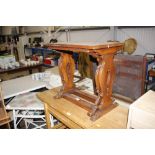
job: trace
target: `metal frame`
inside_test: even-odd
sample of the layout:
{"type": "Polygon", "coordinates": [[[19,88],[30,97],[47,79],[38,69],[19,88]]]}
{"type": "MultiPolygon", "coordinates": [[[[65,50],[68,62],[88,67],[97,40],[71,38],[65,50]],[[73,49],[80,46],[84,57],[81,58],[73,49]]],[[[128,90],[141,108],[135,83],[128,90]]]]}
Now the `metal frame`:
{"type": "MultiPolygon", "coordinates": [[[[13,109],[13,117],[14,125],[14,129],[18,129],[18,126],[22,120],[24,120],[26,129],[28,129],[28,128],[30,125],[31,124],[35,126],[33,129],[40,129],[46,126],[46,124],[45,115],[38,115],[34,114],[39,110],[34,110],[28,109],[30,110],[25,110],[13,109]],[[40,121],[33,121],[35,120],[32,120],[36,118],[40,118],[42,120],[40,121]],[[36,123],[41,123],[41,125],[39,125],[36,123]],[[31,114],[29,113],[31,110],[31,114]]],[[[44,112],[44,110],[40,110],[38,111],[44,112]]]]}

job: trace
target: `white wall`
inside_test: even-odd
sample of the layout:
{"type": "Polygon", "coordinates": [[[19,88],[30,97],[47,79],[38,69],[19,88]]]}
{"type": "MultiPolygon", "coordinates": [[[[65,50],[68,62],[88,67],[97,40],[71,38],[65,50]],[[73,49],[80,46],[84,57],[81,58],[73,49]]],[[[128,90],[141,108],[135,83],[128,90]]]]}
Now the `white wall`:
{"type": "MultiPolygon", "coordinates": [[[[111,39],[111,34],[109,29],[104,29],[106,30],[91,30],[75,31],[70,31],[69,39],[71,39],[68,41],[75,42],[106,42],[106,41],[111,39]]],[[[67,41],[66,32],[61,33],[60,31],[61,35],[58,37],[58,41],[67,41]]]]}
{"type": "Polygon", "coordinates": [[[2,27],[2,35],[10,35],[12,31],[12,26],[4,26],[6,27],[2,27]]]}
{"type": "Polygon", "coordinates": [[[155,28],[127,28],[123,29],[117,29],[117,40],[122,42],[130,37],[132,37],[136,39],[138,44],[136,51],[132,54],[137,55],[144,55],[146,53],[154,53],[155,55],[155,28]]]}
{"type": "MultiPolygon", "coordinates": [[[[59,42],[66,42],[68,37],[70,42],[106,42],[107,40],[111,40],[111,37],[112,35],[109,29],[106,29],[102,30],[93,30],[73,31],[67,32],[67,33],[63,31],[64,32],[58,32],[56,35],[57,38],[59,42]]],[[[37,37],[42,37],[44,39],[45,43],[48,43],[52,36],[52,33],[51,35],[44,33],[46,34],[35,34],[29,35],[27,36],[32,38],[37,37]]]]}
{"type": "MultiPolygon", "coordinates": [[[[134,54],[135,55],[143,55],[146,53],[155,53],[155,28],[125,28],[123,29],[116,29],[116,40],[123,42],[127,39],[131,37],[135,38],[137,40],[138,46],[134,54]]],[[[113,34],[112,35],[113,31],[108,29],[105,29],[101,30],[90,30],[74,31],[70,31],[70,33],[66,32],[60,32],[57,34],[57,38],[59,42],[65,42],[67,41],[67,37],[71,42],[105,42],[108,40],[112,40],[114,35],[113,34]]],[[[43,37],[44,40],[47,44],[51,38],[52,37],[47,34],[40,34],[36,35],[27,36],[29,37],[43,37]]],[[[43,29],[45,29],[48,27],[44,28],[40,27],[43,29]]],[[[31,29],[32,27],[29,27],[30,30],[31,29]]],[[[34,30],[36,28],[34,27],[33,27],[34,30]]]]}
{"type": "Polygon", "coordinates": [[[33,32],[48,31],[50,28],[50,30],[54,30],[54,27],[52,26],[24,26],[24,32],[30,33],[33,32]]]}
{"type": "MultiPolygon", "coordinates": [[[[145,53],[154,53],[155,55],[155,28],[126,28],[122,29],[116,29],[116,40],[123,42],[127,39],[132,37],[136,39],[138,44],[136,51],[132,54],[135,55],[145,55],[145,53]]],[[[109,40],[113,39],[113,35],[110,33],[113,31],[107,30],[91,30],[89,31],[74,31],[70,33],[70,41],[75,42],[105,42],[108,40],[109,40]]],[[[65,32],[58,37],[59,42],[60,41],[66,41],[66,34],[65,32]]]]}
{"type": "Polygon", "coordinates": [[[11,35],[14,28],[15,30],[16,28],[17,33],[19,33],[19,30],[18,26],[3,26],[2,29],[2,35],[11,35]]]}

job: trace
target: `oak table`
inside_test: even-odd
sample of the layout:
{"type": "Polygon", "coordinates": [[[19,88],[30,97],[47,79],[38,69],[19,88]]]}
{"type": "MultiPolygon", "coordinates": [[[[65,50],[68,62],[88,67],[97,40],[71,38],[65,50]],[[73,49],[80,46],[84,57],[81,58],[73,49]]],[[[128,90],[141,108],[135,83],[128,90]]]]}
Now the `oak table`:
{"type": "Polygon", "coordinates": [[[88,42],[90,43],[61,43],[47,44],[48,49],[55,50],[59,51],[61,54],[59,62],[59,71],[61,78],[63,86],[59,92],[55,97],[56,98],[60,98],[62,97],[81,107],[86,110],[88,115],[92,121],[94,121],[101,117],[104,114],[117,106],[113,104],[113,101],[111,97],[112,95],[112,87],[115,74],[114,64],[113,59],[117,51],[122,50],[123,46],[123,44],[118,42],[96,43],[92,43],[88,42]],[[83,52],[88,54],[91,55],[97,59],[99,64],[96,71],[95,77],[96,87],[98,95],[99,96],[93,96],[83,93],[82,93],[77,89],[76,89],[74,84],[73,81],[74,76],[75,64],[73,58],[73,52],[77,52],[78,53],[83,52]]]}
{"type": "Polygon", "coordinates": [[[87,129],[93,128],[116,129],[126,128],[127,122],[128,113],[128,109],[121,106],[118,106],[99,118],[95,121],[91,121],[89,116],[87,114],[87,110],[86,110],[75,104],[63,98],[57,99],[54,98],[54,97],[58,91],[58,89],[54,88],[55,89],[45,91],[43,92],[39,92],[37,95],[38,98],[44,103],[45,111],[46,122],[47,128],[51,129],[51,114],[59,120],[66,126],[69,128],[76,129],[84,128],[87,129]]]}

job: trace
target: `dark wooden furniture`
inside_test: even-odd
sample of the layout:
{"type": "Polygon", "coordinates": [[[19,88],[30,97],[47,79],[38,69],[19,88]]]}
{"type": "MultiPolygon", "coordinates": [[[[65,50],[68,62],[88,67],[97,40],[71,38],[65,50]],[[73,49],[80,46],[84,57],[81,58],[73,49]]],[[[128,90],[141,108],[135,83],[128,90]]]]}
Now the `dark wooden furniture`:
{"type": "Polygon", "coordinates": [[[112,95],[112,87],[115,74],[114,64],[113,61],[114,55],[115,53],[123,48],[123,44],[122,43],[114,42],[110,42],[108,43],[103,44],[91,43],[65,43],[59,44],[61,43],[50,44],[46,45],[49,49],[56,50],[60,52],[61,54],[59,62],[59,70],[62,81],[63,86],[59,92],[55,97],[58,98],[64,97],[64,98],[69,100],[83,108],[88,111],[88,115],[89,115],[91,120],[94,121],[100,117],[106,112],[110,110],[115,107],[115,106],[111,97],[112,95]],[[85,93],[82,93],[77,89],[74,86],[73,80],[74,76],[75,65],[74,61],[72,57],[73,52],[78,52],[76,53],[83,52],[89,54],[96,58],[99,64],[95,75],[96,87],[98,95],[99,96],[92,96],[85,93]]]}
{"type": "Polygon", "coordinates": [[[145,91],[145,87],[146,65],[146,58],[147,57],[138,55],[139,56],[131,55],[125,55],[119,54],[115,56],[114,61],[116,73],[116,75],[113,86],[113,95],[118,98],[125,99],[127,100],[125,101],[131,102],[131,103],[137,99],[142,95],[143,95],[145,91]]]}

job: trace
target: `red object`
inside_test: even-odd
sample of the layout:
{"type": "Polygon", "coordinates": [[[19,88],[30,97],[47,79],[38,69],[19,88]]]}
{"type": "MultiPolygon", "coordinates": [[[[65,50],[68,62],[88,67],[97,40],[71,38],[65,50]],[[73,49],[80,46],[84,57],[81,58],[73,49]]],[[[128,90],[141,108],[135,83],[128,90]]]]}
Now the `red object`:
{"type": "Polygon", "coordinates": [[[51,59],[46,58],[44,61],[44,64],[50,64],[51,66],[51,59]]]}
{"type": "Polygon", "coordinates": [[[37,61],[39,60],[38,57],[39,56],[33,55],[32,58],[32,60],[37,61]]]}

